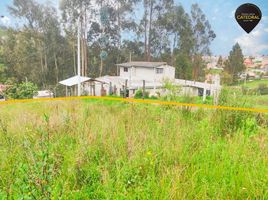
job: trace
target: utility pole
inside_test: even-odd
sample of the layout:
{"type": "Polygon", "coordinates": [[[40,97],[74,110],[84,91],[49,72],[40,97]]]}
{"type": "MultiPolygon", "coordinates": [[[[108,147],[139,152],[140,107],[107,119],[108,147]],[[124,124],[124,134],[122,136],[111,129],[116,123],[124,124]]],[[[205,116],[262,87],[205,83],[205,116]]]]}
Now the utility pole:
{"type": "Polygon", "coordinates": [[[80,42],[81,38],[80,40],[80,19],[81,15],[79,15],[78,20],[78,24],[77,24],[78,26],[77,41],[78,50],[77,53],[78,51],[77,56],[77,65],[78,81],[78,94],[76,95],[81,96],[81,81],[80,77],[81,73],[81,63],[80,56],[81,52],[79,51],[81,51],[80,42]]]}

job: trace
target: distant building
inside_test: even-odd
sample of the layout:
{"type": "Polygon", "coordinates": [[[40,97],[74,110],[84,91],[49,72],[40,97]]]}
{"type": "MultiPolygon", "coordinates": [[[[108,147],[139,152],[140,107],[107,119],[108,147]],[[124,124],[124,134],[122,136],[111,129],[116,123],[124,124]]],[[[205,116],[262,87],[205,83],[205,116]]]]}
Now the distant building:
{"type": "Polygon", "coordinates": [[[265,64],[262,68],[262,69],[266,74],[268,71],[268,63],[266,66],[265,64]]]}
{"type": "Polygon", "coordinates": [[[267,73],[268,71],[268,57],[264,57],[262,63],[262,67],[261,68],[265,70],[267,73]]]}
{"type": "Polygon", "coordinates": [[[251,60],[253,59],[247,58],[244,60],[244,64],[246,67],[250,67],[254,65],[253,61],[251,60]]]}

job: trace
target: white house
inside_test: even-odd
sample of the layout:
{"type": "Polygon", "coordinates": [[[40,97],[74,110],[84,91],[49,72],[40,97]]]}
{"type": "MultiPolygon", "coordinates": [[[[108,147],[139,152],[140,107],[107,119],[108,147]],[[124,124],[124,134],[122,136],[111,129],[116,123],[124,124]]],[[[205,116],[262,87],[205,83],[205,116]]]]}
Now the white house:
{"type": "Polygon", "coordinates": [[[167,65],[167,63],[163,62],[130,62],[126,63],[118,64],[119,75],[120,77],[128,79],[129,81],[134,80],[138,80],[157,81],[161,81],[164,79],[175,79],[175,68],[171,66],[167,65]]]}
{"type": "Polygon", "coordinates": [[[143,84],[145,83],[145,88],[147,92],[151,95],[156,95],[156,93],[164,93],[165,91],[163,90],[164,80],[169,80],[175,84],[180,85],[182,89],[181,93],[189,95],[199,96],[205,93],[212,95],[216,94],[220,88],[220,81],[216,81],[212,84],[185,80],[175,79],[175,68],[168,65],[164,62],[126,62],[128,63],[117,64],[118,76],[107,76],[99,77],[93,80],[94,83],[88,83],[85,87],[85,89],[89,95],[92,95],[94,89],[94,95],[99,96],[103,94],[112,94],[121,95],[127,86],[129,92],[129,96],[132,97],[135,95],[136,91],[143,88],[143,84]]]}

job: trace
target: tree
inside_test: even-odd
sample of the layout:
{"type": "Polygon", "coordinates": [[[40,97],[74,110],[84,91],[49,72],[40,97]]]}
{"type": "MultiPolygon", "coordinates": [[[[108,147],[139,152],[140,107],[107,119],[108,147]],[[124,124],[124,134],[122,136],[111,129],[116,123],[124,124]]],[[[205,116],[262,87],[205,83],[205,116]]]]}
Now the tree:
{"type": "MultiPolygon", "coordinates": [[[[2,40],[0,39],[0,83],[4,83],[5,82],[7,78],[7,75],[6,70],[7,72],[7,67],[4,61],[3,54],[4,50],[2,40]]],[[[2,33],[0,36],[1,37],[1,35],[3,36],[3,35],[6,36],[5,30],[3,30],[0,26],[0,34],[2,31],[2,33]]]]}
{"type": "Polygon", "coordinates": [[[177,78],[189,80],[192,78],[192,62],[188,55],[186,54],[178,53],[175,58],[175,62],[176,76],[177,78]]]}
{"type": "Polygon", "coordinates": [[[163,27],[165,27],[173,41],[171,41],[171,46],[172,52],[171,59],[171,63],[176,69],[176,77],[181,78],[191,79],[203,81],[205,77],[205,69],[206,65],[203,61],[202,56],[210,53],[209,46],[211,42],[216,36],[212,30],[210,25],[205,15],[199,7],[198,4],[193,4],[191,10],[191,15],[185,12],[184,8],[180,5],[176,6],[172,6],[164,16],[162,21],[163,27]]]}
{"type": "Polygon", "coordinates": [[[239,73],[244,71],[245,69],[244,61],[244,57],[241,49],[239,44],[237,42],[232,48],[232,49],[229,54],[228,59],[225,63],[225,67],[224,69],[227,73],[231,75],[231,78],[230,83],[235,83],[237,82],[239,77],[239,73]]]}
{"type": "Polygon", "coordinates": [[[96,11],[94,7],[93,6],[92,1],[88,0],[61,0],[60,3],[60,9],[62,12],[62,16],[64,29],[65,31],[68,35],[71,41],[73,52],[73,57],[74,73],[77,74],[75,64],[76,66],[76,59],[75,61],[76,55],[76,49],[78,49],[74,46],[77,44],[77,38],[76,38],[78,30],[78,25],[80,30],[81,56],[81,73],[82,77],[87,75],[89,70],[88,67],[88,61],[89,63],[88,54],[88,33],[90,26],[96,18],[96,11]]]}
{"type": "Polygon", "coordinates": [[[144,59],[147,61],[151,61],[152,56],[157,57],[155,56],[160,56],[163,51],[168,50],[167,46],[169,42],[169,40],[167,34],[167,30],[164,26],[163,28],[163,23],[161,23],[162,18],[173,5],[173,0],[143,0],[143,6],[144,10],[143,17],[139,24],[139,28],[137,34],[139,39],[143,39],[144,43],[144,59]]]}
{"type": "Polygon", "coordinates": [[[57,87],[58,81],[77,74],[77,28],[80,27],[81,33],[81,71],[84,76],[96,77],[104,74],[117,75],[116,63],[125,62],[131,60],[140,60],[143,56],[145,61],[164,61],[176,68],[176,78],[203,80],[205,66],[201,56],[209,53],[209,44],[215,37],[208,21],[198,5],[194,4],[189,14],[185,11],[182,5],[175,5],[173,0],[60,0],[61,19],[56,9],[48,3],[43,4],[36,0],[13,0],[13,4],[8,8],[12,16],[23,20],[23,26],[16,28],[10,28],[6,30],[7,33],[5,39],[0,38],[1,46],[6,51],[0,51],[0,74],[2,81],[16,77],[15,83],[23,82],[26,78],[40,87],[45,89],[57,87]],[[138,21],[133,18],[134,7],[138,8],[140,5],[144,7],[142,21],[138,21]],[[134,36],[127,40],[123,34],[125,30],[132,31],[134,36]],[[101,8],[105,9],[105,12],[101,12],[101,8]],[[138,6],[134,4],[142,2],[138,6]],[[103,22],[103,17],[107,19],[103,22]]]}
{"type": "Polygon", "coordinates": [[[172,59],[171,63],[173,66],[174,60],[175,52],[181,54],[185,55],[190,57],[193,47],[193,34],[190,16],[186,13],[182,5],[177,5],[179,6],[172,6],[165,15],[161,18],[160,22],[163,28],[167,30],[168,34],[172,39],[171,38],[170,44],[172,51],[171,50],[172,56],[171,54],[172,59]]]}
{"type": "Polygon", "coordinates": [[[33,96],[37,94],[38,88],[34,83],[28,82],[23,82],[19,84],[14,84],[6,89],[4,92],[4,96],[8,99],[29,99],[33,98],[33,96]]]}
{"type": "Polygon", "coordinates": [[[194,39],[194,52],[195,54],[208,55],[210,54],[209,44],[216,38],[216,34],[214,32],[211,28],[211,26],[205,15],[201,9],[198,4],[193,4],[191,8],[191,17],[193,29],[194,39]]]}
{"type": "Polygon", "coordinates": [[[46,88],[52,86],[56,86],[60,79],[66,78],[66,74],[70,74],[72,60],[70,54],[70,48],[68,42],[61,34],[60,23],[58,19],[57,10],[49,4],[41,4],[34,0],[14,0],[12,5],[9,8],[10,13],[14,16],[25,21],[22,28],[14,29],[9,28],[9,34],[3,42],[3,46],[5,47],[4,58],[7,65],[7,69],[9,76],[15,76],[19,82],[23,81],[27,77],[29,81],[36,83],[39,87],[46,88]]]}
{"type": "Polygon", "coordinates": [[[172,50],[170,55],[171,65],[176,68],[176,77],[183,79],[192,79],[192,63],[191,59],[193,50],[193,33],[191,21],[190,17],[185,11],[181,5],[171,7],[169,11],[164,15],[162,22],[164,28],[165,26],[171,38],[172,38],[170,46],[172,50]]]}
{"type": "Polygon", "coordinates": [[[204,72],[205,65],[202,61],[202,56],[205,55],[210,55],[210,51],[209,46],[211,42],[215,39],[216,35],[212,29],[210,24],[205,15],[201,9],[198,4],[193,4],[191,8],[191,16],[193,31],[194,41],[193,39],[194,44],[193,51],[193,75],[192,75],[194,80],[198,80],[202,79],[205,73],[204,72]]]}
{"type": "Polygon", "coordinates": [[[222,56],[220,56],[218,60],[217,65],[219,67],[223,67],[223,65],[224,65],[222,56]]]}

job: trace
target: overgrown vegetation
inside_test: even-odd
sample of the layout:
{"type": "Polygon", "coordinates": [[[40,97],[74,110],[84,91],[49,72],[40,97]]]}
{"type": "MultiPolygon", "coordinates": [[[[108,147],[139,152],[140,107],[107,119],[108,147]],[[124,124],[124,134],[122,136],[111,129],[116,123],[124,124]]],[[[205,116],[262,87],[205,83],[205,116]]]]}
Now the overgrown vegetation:
{"type": "Polygon", "coordinates": [[[11,83],[4,92],[3,96],[4,95],[6,99],[32,99],[35,94],[36,96],[38,89],[37,85],[34,84],[30,82],[23,82],[19,84],[13,83],[11,83]]]}
{"type": "MultiPolygon", "coordinates": [[[[176,107],[121,103],[93,100],[91,101],[74,101],[18,104],[1,106],[0,127],[0,199],[150,199],[268,199],[267,187],[268,183],[268,151],[267,146],[268,134],[268,117],[262,114],[219,110],[191,110],[186,111],[176,107]]],[[[244,106],[234,97],[229,97],[225,105],[244,106]]],[[[225,99],[227,94],[222,94],[221,101],[225,99]]]]}
{"type": "Polygon", "coordinates": [[[143,91],[140,89],[141,90],[137,90],[137,92],[135,94],[134,98],[137,99],[142,99],[143,98],[148,99],[149,97],[149,92],[145,91],[143,95],[143,91]]]}

